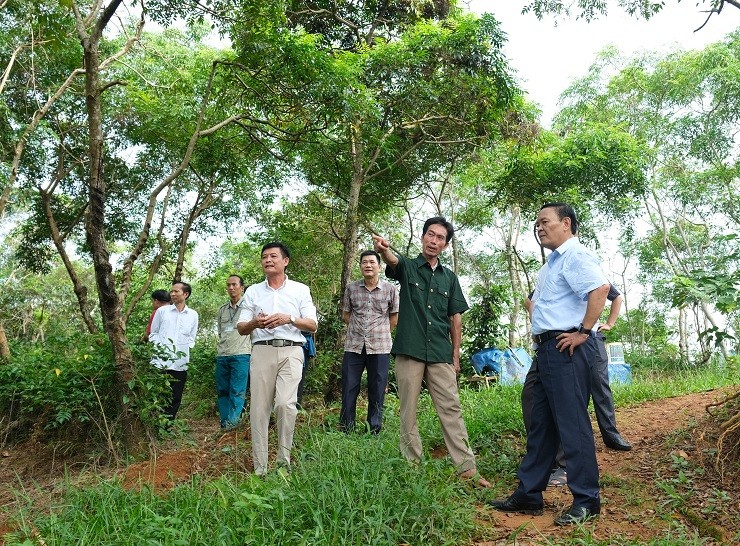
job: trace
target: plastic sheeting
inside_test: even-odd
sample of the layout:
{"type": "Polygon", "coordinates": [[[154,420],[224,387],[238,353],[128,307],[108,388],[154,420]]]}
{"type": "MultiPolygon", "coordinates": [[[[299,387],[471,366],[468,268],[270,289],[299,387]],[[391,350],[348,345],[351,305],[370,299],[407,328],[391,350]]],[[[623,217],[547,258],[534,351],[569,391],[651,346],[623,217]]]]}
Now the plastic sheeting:
{"type": "Polygon", "coordinates": [[[471,358],[472,365],[478,375],[485,376],[494,376],[498,378],[498,382],[505,385],[517,384],[523,384],[526,375],[531,365],[532,359],[528,352],[523,348],[509,348],[504,350],[496,348],[488,348],[475,353],[471,358]]]}

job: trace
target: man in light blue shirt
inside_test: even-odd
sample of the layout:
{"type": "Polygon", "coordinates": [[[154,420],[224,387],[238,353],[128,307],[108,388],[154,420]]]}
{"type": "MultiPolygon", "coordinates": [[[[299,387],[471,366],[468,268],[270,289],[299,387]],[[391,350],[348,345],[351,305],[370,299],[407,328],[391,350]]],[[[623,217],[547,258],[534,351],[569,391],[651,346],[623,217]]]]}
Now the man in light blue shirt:
{"type": "Polygon", "coordinates": [[[598,319],[605,305],[609,284],[596,257],[575,238],[578,226],[574,209],[566,203],[547,203],[541,208],[535,225],[542,247],[553,250],[541,272],[532,302],[532,331],[536,354],[531,369],[536,375],[532,389],[532,420],[527,439],[527,452],[518,470],[519,488],[507,499],[490,501],[496,510],[538,515],[544,511],[542,492],[546,489],[559,444],[563,446],[568,474],[568,485],[573,495],[573,503],[570,509],[556,518],[555,523],[561,525],[581,523],[600,512],[599,478],[594,441],[588,410],[590,391],[591,366],[596,350],[595,332],[598,319]]]}

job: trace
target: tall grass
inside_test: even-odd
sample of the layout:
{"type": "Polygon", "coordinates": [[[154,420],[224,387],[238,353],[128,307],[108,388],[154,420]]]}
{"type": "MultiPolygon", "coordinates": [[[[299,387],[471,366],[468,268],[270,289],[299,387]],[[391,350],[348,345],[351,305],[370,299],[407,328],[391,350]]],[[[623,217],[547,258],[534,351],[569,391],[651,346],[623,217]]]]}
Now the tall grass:
{"type": "MultiPolygon", "coordinates": [[[[522,455],[524,430],[521,419],[520,386],[497,386],[479,391],[462,389],[461,399],[472,446],[478,455],[479,471],[496,484],[494,492],[475,492],[457,478],[448,460],[430,455],[419,465],[411,465],[400,457],[398,446],[398,400],[388,395],[385,427],[381,435],[343,434],[327,428],[322,418],[312,416],[296,432],[295,465],[291,474],[272,472],[264,480],[248,474],[230,473],[210,482],[198,478],[167,493],[155,494],[150,490],[130,491],[114,480],[102,480],[94,486],[78,489],[69,484],[61,500],[34,503],[30,494],[18,499],[23,508],[12,515],[15,531],[5,536],[6,544],[87,545],[395,545],[462,545],[486,538],[491,532],[485,521],[484,500],[511,491],[515,484],[514,473],[522,455]]],[[[614,385],[617,406],[634,405],[643,401],[740,382],[736,374],[720,368],[706,368],[669,375],[636,374],[632,385],[614,385]]],[[[422,396],[418,423],[425,447],[430,454],[443,445],[438,421],[428,396],[422,396]]],[[[649,544],[701,544],[692,531],[673,528],[649,544]]],[[[575,530],[569,542],[547,540],[551,544],[603,544],[586,530],[575,530]]],[[[610,544],[634,544],[629,538],[610,537],[610,544]]]]}
{"type": "Polygon", "coordinates": [[[684,368],[677,370],[669,371],[653,368],[642,368],[634,372],[633,382],[629,385],[621,384],[611,385],[617,407],[639,404],[646,401],[682,395],[694,392],[706,391],[723,386],[740,384],[740,370],[736,367],[716,364],[697,368],[684,368]]]}

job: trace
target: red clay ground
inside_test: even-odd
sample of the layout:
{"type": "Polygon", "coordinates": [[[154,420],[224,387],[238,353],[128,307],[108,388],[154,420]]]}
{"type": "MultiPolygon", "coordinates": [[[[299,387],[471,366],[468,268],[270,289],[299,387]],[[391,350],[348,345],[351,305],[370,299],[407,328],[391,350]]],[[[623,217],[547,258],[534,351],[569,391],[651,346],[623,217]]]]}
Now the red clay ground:
{"type": "MultiPolygon", "coordinates": [[[[656,472],[668,480],[677,475],[676,462],[685,458],[691,465],[702,464],[706,469],[702,475],[692,477],[695,494],[691,495],[692,513],[699,515],[688,528],[702,525],[702,517],[724,540],[711,540],[708,544],[729,543],[736,532],[740,516],[738,501],[739,483],[725,480],[723,487],[733,498],[711,514],[704,514],[713,500],[711,490],[719,485],[719,479],[712,467],[711,452],[715,435],[713,421],[709,419],[705,407],[724,398],[728,391],[716,390],[645,403],[639,406],[617,410],[620,428],[633,445],[633,451],[625,453],[607,450],[598,439],[597,452],[602,480],[602,512],[600,517],[589,525],[596,539],[606,541],[613,536],[630,537],[639,542],[663,535],[673,519],[685,520],[685,514],[676,514],[669,519],[657,517],[656,503],[663,497],[656,485],[656,472]]],[[[151,460],[130,466],[120,473],[125,485],[134,487],[143,481],[152,485],[155,490],[164,490],[191,479],[195,475],[214,476],[229,472],[251,472],[243,456],[249,431],[239,430],[223,436],[215,433],[213,421],[189,422],[194,440],[185,450],[180,446],[167,447],[151,460]]],[[[11,510],[16,501],[14,492],[24,488],[27,494],[41,497],[40,493],[53,493],[64,475],[63,454],[49,452],[43,445],[27,442],[0,452],[0,538],[5,530],[3,523],[6,510],[11,510]]],[[[486,534],[491,540],[477,544],[482,546],[547,544],[548,539],[571,536],[574,530],[554,527],[553,518],[570,505],[570,495],[566,487],[548,489],[545,496],[545,514],[537,517],[496,513],[480,503],[481,524],[489,527],[486,534]]],[[[500,488],[508,492],[513,483],[500,488]]],[[[94,474],[88,466],[85,473],[94,474]]]]}
{"type": "MultiPolygon", "coordinates": [[[[712,487],[719,487],[719,479],[713,468],[711,453],[715,446],[712,420],[708,419],[706,405],[722,400],[728,391],[712,391],[649,402],[639,406],[617,410],[619,428],[634,446],[631,452],[608,451],[598,437],[597,450],[602,486],[602,508],[600,517],[588,525],[595,539],[608,542],[609,537],[629,538],[640,542],[663,536],[672,519],[686,520],[685,516],[677,513],[667,520],[656,515],[656,504],[666,498],[655,485],[657,474],[670,481],[679,474],[671,457],[687,460],[690,468],[697,464],[705,467],[702,477],[692,477],[695,493],[690,496],[691,511],[713,527],[722,539],[712,539],[706,544],[731,544],[740,523],[739,482],[725,479],[724,489],[729,491],[732,499],[723,509],[704,514],[710,507],[712,487]]],[[[494,523],[499,539],[489,542],[481,542],[477,546],[546,544],[548,538],[572,536],[573,529],[555,527],[553,519],[570,506],[572,498],[567,487],[548,488],[545,494],[545,513],[541,516],[528,516],[494,512],[494,523]]],[[[693,521],[688,527],[693,531],[702,521],[693,521]]]]}

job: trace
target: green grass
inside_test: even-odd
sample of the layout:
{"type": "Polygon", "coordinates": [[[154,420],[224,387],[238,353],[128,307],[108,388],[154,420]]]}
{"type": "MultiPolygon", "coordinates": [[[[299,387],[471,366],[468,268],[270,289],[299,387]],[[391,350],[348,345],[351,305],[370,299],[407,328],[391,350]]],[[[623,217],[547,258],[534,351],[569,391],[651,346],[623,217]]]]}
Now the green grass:
{"type": "MultiPolygon", "coordinates": [[[[270,473],[265,480],[235,472],[211,481],[196,479],[165,494],[155,495],[150,490],[128,491],[114,480],[79,489],[67,483],[65,494],[39,502],[27,490],[17,503],[22,506],[11,517],[16,531],[5,536],[6,544],[32,544],[61,545],[310,545],[462,545],[486,538],[490,533],[476,508],[491,496],[509,493],[515,484],[514,474],[523,451],[523,427],[519,402],[521,386],[499,386],[479,391],[462,389],[461,398],[471,442],[478,456],[479,470],[496,484],[493,492],[472,491],[458,480],[448,460],[427,457],[421,465],[409,465],[398,452],[398,410],[396,397],[387,396],[386,427],[379,436],[337,433],[313,417],[296,432],[296,463],[291,474],[270,473]]],[[[709,389],[740,381],[725,370],[708,368],[669,375],[636,374],[633,384],[614,386],[617,406],[634,405],[649,400],[709,389]]],[[[421,399],[419,425],[426,450],[443,445],[439,424],[428,396],[421,399]]],[[[664,535],[648,543],[654,546],[703,544],[694,532],[673,522],[664,535]]],[[[609,537],[608,542],[597,540],[586,528],[575,530],[567,540],[547,539],[547,544],[633,545],[628,537],[609,537]]],[[[666,515],[674,508],[679,494],[664,484],[666,515]]]]}

